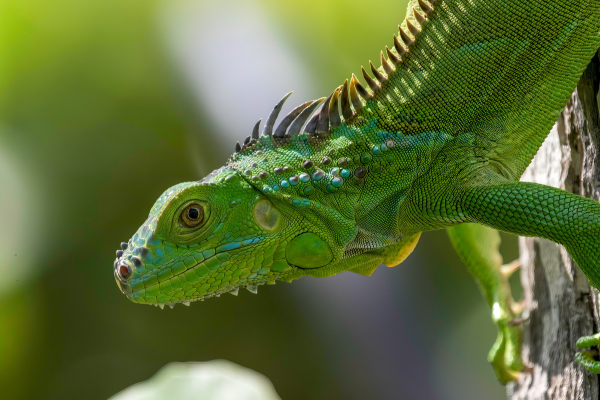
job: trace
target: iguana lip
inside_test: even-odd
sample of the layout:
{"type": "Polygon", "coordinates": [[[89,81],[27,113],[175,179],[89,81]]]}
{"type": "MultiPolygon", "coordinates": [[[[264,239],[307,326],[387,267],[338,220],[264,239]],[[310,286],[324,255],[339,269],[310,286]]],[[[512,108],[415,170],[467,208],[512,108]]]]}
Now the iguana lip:
{"type": "MultiPolygon", "coordinates": [[[[209,298],[216,297],[220,297],[222,294],[229,293],[237,296],[238,291],[240,287],[244,287],[251,293],[256,294],[258,286],[266,283],[266,281],[262,282],[256,282],[248,283],[233,287],[219,289],[211,293],[207,293],[199,297],[176,300],[168,302],[147,303],[162,308],[167,305],[173,308],[174,305],[180,303],[186,305],[190,305],[190,303],[198,301],[203,301],[209,298]]],[[[129,299],[133,301],[133,297],[137,290],[133,291],[128,283],[123,281],[123,278],[119,279],[119,274],[115,268],[115,278],[122,291],[129,299]]],[[[173,276],[169,279],[173,279],[181,275],[199,265],[203,263],[200,262],[190,267],[185,271],[173,276]]],[[[217,255],[222,253],[216,253],[204,261],[217,258],[217,255]]],[[[222,266],[229,262],[226,260],[221,262],[221,266],[222,266]]],[[[119,259],[115,262],[118,263],[119,259]]]]}
{"type": "MultiPolygon", "coordinates": [[[[145,262],[139,258],[126,253],[115,259],[114,266],[114,276],[120,289],[130,300],[135,301],[134,298],[139,292],[144,291],[144,293],[160,283],[154,284],[148,287],[132,289],[132,281],[134,283],[141,279],[145,274],[156,274],[156,271],[145,271],[140,275],[136,272],[126,278],[121,275],[119,269],[122,265],[130,268],[132,272],[137,271],[139,267],[136,261],[141,264],[145,262]]],[[[256,237],[240,242],[230,242],[217,247],[204,249],[201,253],[212,250],[213,254],[207,255],[205,259],[187,267],[185,270],[173,275],[167,279],[171,280],[176,279],[193,269],[203,264],[211,271],[225,266],[232,261],[227,258],[223,258],[222,254],[227,253],[236,252],[239,248],[254,245],[263,239],[260,237],[256,237]]],[[[211,293],[206,293],[196,298],[174,299],[168,302],[147,303],[159,306],[172,305],[179,303],[188,304],[195,301],[202,301],[208,298],[217,297],[225,293],[237,293],[239,287],[245,287],[252,293],[256,293],[257,286],[267,283],[266,280],[251,281],[236,287],[234,282],[230,287],[218,289],[211,293]]],[[[136,248],[141,248],[144,246],[137,246],[136,248]]],[[[170,267],[174,266],[171,262],[170,267]]]]}

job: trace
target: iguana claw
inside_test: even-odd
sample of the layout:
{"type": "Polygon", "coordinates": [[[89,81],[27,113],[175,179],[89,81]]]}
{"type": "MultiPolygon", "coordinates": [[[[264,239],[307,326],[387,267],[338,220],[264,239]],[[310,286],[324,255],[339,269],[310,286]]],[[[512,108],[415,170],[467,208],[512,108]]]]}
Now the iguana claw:
{"type": "Polygon", "coordinates": [[[521,263],[519,259],[517,259],[512,262],[508,264],[503,265],[500,269],[501,273],[507,278],[508,278],[515,272],[520,269],[521,265],[521,263]]]}
{"type": "Polygon", "coordinates": [[[523,311],[524,310],[526,305],[524,299],[520,300],[511,304],[511,311],[516,315],[520,315],[523,311]]]}
{"type": "MultiPolygon", "coordinates": [[[[575,360],[591,372],[595,374],[600,374],[600,361],[598,358],[598,351],[595,347],[594,349],[581,352],[575,354],[575,360]]],[[[578,348],[583,349],[594,347],[600,345],[600,332],[594,335],[581,337],[576,344],[578,348]]]]}

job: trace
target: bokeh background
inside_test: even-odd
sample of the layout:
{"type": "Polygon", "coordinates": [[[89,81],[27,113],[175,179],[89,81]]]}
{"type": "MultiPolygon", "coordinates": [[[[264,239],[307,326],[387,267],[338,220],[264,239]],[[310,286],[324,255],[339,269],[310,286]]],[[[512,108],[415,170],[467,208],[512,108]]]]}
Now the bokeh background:
{"type": "MultiPolygon", "coordinates": [[[[227,161],[236,141],[245,138],[258,118],[265,118],[284,93],[295,90],[284,112],[304,101],[325,96],[388,46],[405,12],[407,0],[220,0],[1,0],[0,5],[0,391],[2,399],[104,399],[148,377],[168,362],[226,359],[262,373],[272,381],[282,399],[504,399],[504,388],[497,383],[485,357],[497,334],[485,303],[442,231],[424,233],[415,253],[397,268],[381,267],[369,278],[347,272],[328,279],[304,278],[291,284],[260,287],[258,297],[247,292],[169,310],[132,304],[120,293],[113,278],[112,265],[118,244],[132,236],[163,189],[179,182],[197,180],[227,161]]],[[[516,238],[504,235],[502,251],[507,262],[517,257],[516,238]]]]}

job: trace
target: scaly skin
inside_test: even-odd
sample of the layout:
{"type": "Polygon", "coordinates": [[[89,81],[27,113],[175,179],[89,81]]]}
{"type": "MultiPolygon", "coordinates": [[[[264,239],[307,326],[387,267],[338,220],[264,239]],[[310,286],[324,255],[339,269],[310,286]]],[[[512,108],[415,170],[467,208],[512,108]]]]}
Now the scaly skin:
{"type": "MultiPolygon", "coordinates": [[[[497,229],[521,235],[545,237],[564,245],[596,288],[600,285],[600,204],[557,189],[517,181],[543,141],[577,83],[578,78],[600,44],[600,2],[596,0],[488,0],[420,2],[412,0],[395,47],[379,69],[372,68],[376,81],[364,76],[372,90],[364,90],[355,79],[334,92],[301,134],[284,134],[294,115],[272,135],[272,118],[260,138],[256,131],[223,167],[198,182],[183,183],[167,190],[154,205],[146,222],[117,255],[114,270],[120,288],[132,302],[164,306],[204,299],[246,287],[255,292],[256,285],[292,280],[305,276],[327,277],[348,270],[369,276],[379,264],[396,265],[412,251],[422,231],[448,228],[452,242],[483,291],[500,332],[489,357],[501,383],[515,378],[523,367],[520,355],[521,331],[513,322],[517,315],[497,250],[497,229]]],[[[579,356],[591,370],[598,367],[588,353],[579,356]]],[[[599,341],[590,339],[584,345],[596,345],[599,341]]]]}

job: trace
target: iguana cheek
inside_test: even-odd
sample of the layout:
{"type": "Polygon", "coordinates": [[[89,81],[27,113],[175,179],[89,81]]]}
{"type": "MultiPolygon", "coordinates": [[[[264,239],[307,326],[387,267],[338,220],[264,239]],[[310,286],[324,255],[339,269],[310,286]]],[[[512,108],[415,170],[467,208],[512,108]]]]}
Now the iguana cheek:
{"type": "Polygon", "coordinates": [[[294,238],[286,247],[286,259],[289,264],[294,265],[300,268],[309,269],[319,268],[325,266],[333,260],[333,255],[329,246],[327,243],[314,233],[304,233],[294,238]]]}

